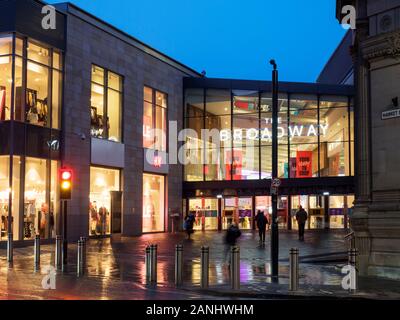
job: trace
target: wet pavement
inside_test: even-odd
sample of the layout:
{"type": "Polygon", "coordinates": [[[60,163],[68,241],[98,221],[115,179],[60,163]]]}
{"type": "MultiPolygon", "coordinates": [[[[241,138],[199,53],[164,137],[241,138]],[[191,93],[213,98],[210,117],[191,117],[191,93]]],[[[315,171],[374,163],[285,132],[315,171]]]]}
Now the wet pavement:
{"type": "Polygon", "coordinates": [[[186,240],[184,234],[155,234],[134,238],[114,237],[110,239],[93,239],[89,241],[87,249],[87,263],[84,276],[76,277],[76,245],[69,245],[69,265],[64,272],[58,271],[56,275],[56,290],[43,290],[42,283],[47,267],[54,264],[54,246],[50,245],[42,246],[41,267],[39,271],[34,270],[33,247],[14,249],[14,264],[10,267],[6,261],[6,250],[0,250],[0,299],[142,299],[146,300],[191,299],[214,299],[216,295],[221,299],[260,298],[268,298],[268,294],[287,294],[288,274],[288,257],[290,248],[295,247],[299,248],[301,265],[300,276],[300,285],[309,292],[315,294],[324,294],[324,287],[327,295],[342,291],[341,287],[342,275],[340,271],[347,248],[344,239],[346,232],[341,230],[311,231],[307,233],[305,242],[298,242],[296,232],[281,232],[280,237],[280,276],[278,284],[271,284],[270,271],[270,251],[268,236],[265,248],[258,245],[258,235],[253,232],[244,232],[238,244],[241,249],[240,275],[243,294],[234,293],[229,288],[229,269],[226,263],[224,233],[212,232],[196,232],[191,240],[186,240]],[[144,256],[145,248],[149,244],[158,244],[158,287],[150,287],[146,285],[144,256]],[[200,254],[201,246],[210,246],[210,291],[199,290],[200,282],[200,254]],[[174,289],[174,249],[176,244],[184,244],[184,288],[174,289]]]}

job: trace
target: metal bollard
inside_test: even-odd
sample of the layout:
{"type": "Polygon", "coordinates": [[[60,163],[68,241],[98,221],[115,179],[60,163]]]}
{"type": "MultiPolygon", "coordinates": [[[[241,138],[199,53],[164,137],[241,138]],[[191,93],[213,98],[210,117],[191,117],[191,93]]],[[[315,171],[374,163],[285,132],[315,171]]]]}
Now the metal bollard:
{"type": "Polygon", "coordinates": [[[207,247],[203,246],[201,249],[201,288],[206,289],[209,287],[209,247],[207,247]]]}
{"type": "Polygon", "coordinates": [[[181,286],[183,283],[183,245],[176,245],[175,250],[175,285],[177,286],[181,286]]]}
{"type": "Polygon", "coordinates": [[[82,240],[83,246],[83,263],[84,267],[86,266],[87,258],[87,243],[88,239],[85,237],[80,237],[81,242],[82,240]]]}
{"type": "Polygon", "coordinates": [[[156,245],[151,245],[150,248],[150,263],[151,267],[150,274],[150,283],[152,284],[156,284],[157,282],[157,250],[158,246],[156,245]]]}
{"type": "Polygon", "coordinates": [[[292,248],[291,250],[290,248],[289,265],[289,290],[294,292],[298,290],[299,286],[299,250],[296,248],[292,248]]]}
{"type": "Polygon", "coordinates": [[[231,288],[234,290],[239,290],[240,288],[240,248],[237,246],[235,246],[231,248],[231,259],[230,270],[231,288]]]}
{"type": "Polygon", "coordinates": [[[146,277],[146,283],[148,283],[150,282],[151,266],[151,257],[150,246],[148,245],[145,250],[145,259],[146,277]]]}
{"type": "Polygon", "coordinates": [[[35,237],[34,244],[34,262],[35,268],[38,268],[40,265],[40,256],[41,252],[40,245],[40,235],[36,235],[35,237]]]}
{"type": "Polygon", "coordinates": [[[349,250],[348,262],[351,267],[352,267],[350,273],[351,271],[350,277],[351,281],[350,286],[350,290],[349,288],[350,293],[355,293],[358,289],[358,273],[357,266],[358,250],[354,248],[349,250]]]}
{"type": "Polygon", "coordinates": [[[55,267],[58,271],[59,270],[62,268],[62,237],[58,235],[57,237],[56,235],[55,252],[55,267]]]}
{"type": "Polygon", "coordinates": [[[84,274],[84,245],[83,241],[79,240],[78,242],[77,251],[77,272],[78,276],[80,276],[84,274]]]}
{"type": "Polygon", "coordinates": [[[7,246],[7,259],[8,263],[12,263],[13,261],[13,235],[12,233],[8,233],[7,246]]]}

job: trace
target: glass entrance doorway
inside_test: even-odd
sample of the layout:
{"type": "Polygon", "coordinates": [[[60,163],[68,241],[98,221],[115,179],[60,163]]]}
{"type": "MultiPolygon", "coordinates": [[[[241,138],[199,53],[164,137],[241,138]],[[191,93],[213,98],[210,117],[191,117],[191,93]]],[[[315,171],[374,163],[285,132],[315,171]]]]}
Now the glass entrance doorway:
{"type": "MultiPolygon", "coordinates": [[[[280,229],[287,229],[288,213],[288,197],[284,196],[278,196],[278,225],[280,229]]],[[[256,215],[259,210],[263,212],[266,216],[268,220],[269,224],[268,228],[270,228],[272,212],[272,200],[270,196],[259,196],[255,198],[256,208],[256,215]]]]}
{"type": "Polygon", "coordinates": [[[248,197],[244,198],[232,197],[234,198],[225,198],[223,202],[222,221],[222,226],[224,230],[228,229],[233,222],[237,223],[241,230],[252,230],[253,212],[252,197],[248,197]]]}
{"type": "Polygon", "coordinates": [[[195,215],[194,230],[218,230],[218,199],[214,198],[199,198],[197,199],[189,199],[189,212],[195,215]]]}

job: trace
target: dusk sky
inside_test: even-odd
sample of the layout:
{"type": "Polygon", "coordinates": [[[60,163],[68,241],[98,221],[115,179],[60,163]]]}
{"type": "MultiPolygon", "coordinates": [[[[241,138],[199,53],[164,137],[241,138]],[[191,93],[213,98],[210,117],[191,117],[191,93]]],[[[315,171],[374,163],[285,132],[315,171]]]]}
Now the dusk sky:
{"type": "MultiPolygon", "coordinates": [[[[206,69],[208,77],[248,79],[270,79],[271,69],[268,62],[271,57],[276,59],[280,72],[280,80],[313,83],[346,32],[335,19],[335,0],[308,0],[304,1],[292,0],[151,0],[72,0],[73,3],[162,52],[200,72],[206,69]]],[[[61,1],[48,1],[53,4],[61,1]]]]}

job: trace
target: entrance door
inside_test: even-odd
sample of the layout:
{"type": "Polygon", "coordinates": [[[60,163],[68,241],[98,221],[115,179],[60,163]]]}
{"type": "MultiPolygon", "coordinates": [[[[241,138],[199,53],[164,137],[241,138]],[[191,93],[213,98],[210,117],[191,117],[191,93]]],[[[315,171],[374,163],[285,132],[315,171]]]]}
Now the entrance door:
{"type": "Polygon", "coordinates": [[[114,191],[110,191],[111,197],[111,224],[112,234],[120,234],[122,231],[122,192],[114,191]]]}

